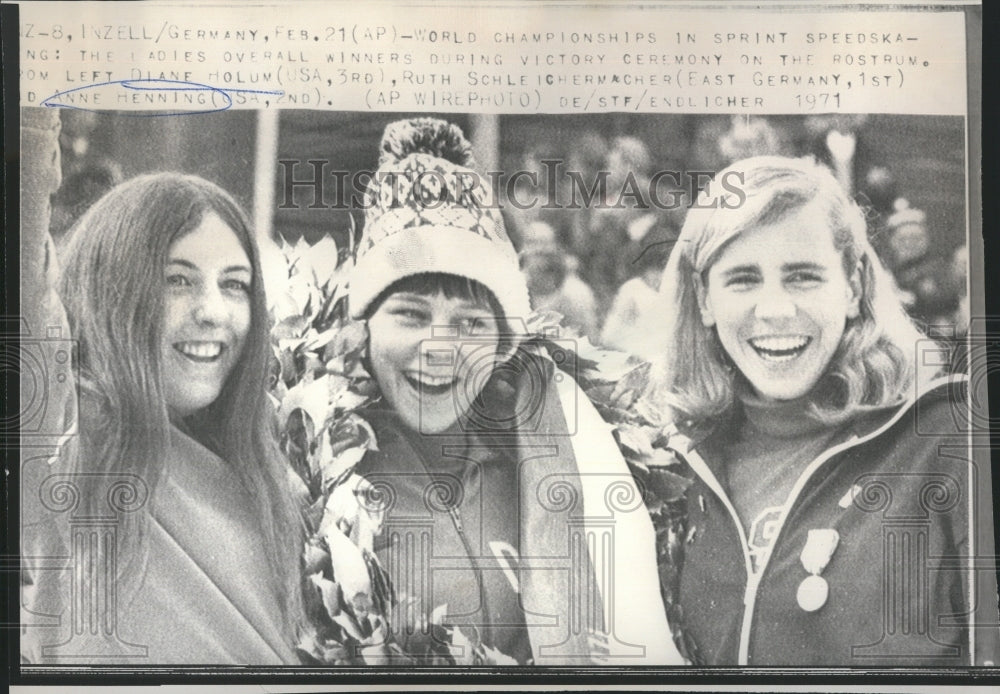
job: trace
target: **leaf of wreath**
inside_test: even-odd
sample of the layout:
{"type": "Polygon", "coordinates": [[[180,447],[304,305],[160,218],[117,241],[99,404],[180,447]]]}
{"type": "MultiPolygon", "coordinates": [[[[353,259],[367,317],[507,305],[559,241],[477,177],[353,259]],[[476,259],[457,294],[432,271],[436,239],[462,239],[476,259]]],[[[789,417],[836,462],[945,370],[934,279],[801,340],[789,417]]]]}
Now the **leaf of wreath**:
{"type": "MultiPolygon", "coordinates": [[[[271,390],[284,414],[279,433],[296,473],[304,478],[309,493],[303,497],[303,514],[311,531],[303,558],[309,582],[319,593],[322,615],[314,614],[315,626],[298,644],[304,659],[327,663],[355,663],[365,660],[349,655],[367,649],[368,658],[409,660],[383,624],[397,600],[390,579],[373,552],[357,545],[356,527],[339,518],[328,503],[353,476],[366,451],[377,448],[376,435],[362,412],[380,397],[374,379],[363,368],[368,333],[365,324],[347,319],[340,282],[304,287],[307,300],[300,316],[284,317],[273,334],[280,373],[276,381],[286,387],[271,390]],[[312,460],[306,470],[293,462],[304,455],[312,460]],[[379,645],[371,641],[378,633],[385,633],[379,645]]],[[[679,574],[677,570],[687,530],[683,493],[690,482],[673,470],[681,468],[676,457],[662,447],[664,439],[655,408],[643,398],[650,376],[650,366],[619,353],[594,347],[587,339],[567,332],[558,313],[534,313],[527,321],[530,338],[521,346],[549,359],[559,350],[558,368],[573,376],[604,419],[613,426],[616,439],[641,488],[654,525],[662,592],[676,643],[686,657],[695,662],[696,652],[683,628],[680,607],[676,600],[679,574]]],[[[500,662],[504,654],[479,654],[485,662],[500,662]]],[[[303,282],[303,272],[295,280],[303,282]]]]}

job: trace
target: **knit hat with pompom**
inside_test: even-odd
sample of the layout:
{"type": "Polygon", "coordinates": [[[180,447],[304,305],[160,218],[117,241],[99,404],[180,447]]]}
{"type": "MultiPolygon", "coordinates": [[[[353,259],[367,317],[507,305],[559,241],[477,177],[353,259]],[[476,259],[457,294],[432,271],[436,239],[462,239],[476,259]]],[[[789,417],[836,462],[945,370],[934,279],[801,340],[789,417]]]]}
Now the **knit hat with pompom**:
{"type": "Polygon", "coordinates": [[[366,318],[374,300],[393,283],[409,276],[426,273],[451,274],[479,282],[493,293],[513,329],[527,317],[530,310],[526,283],[519,270],[518,256],[507,234],[487,179],[477,173],[471,146],[457,126],[438,119],[420,118],[389,123],[381,139],[379,167],[369,183],[364,234],[358,247],[350,284],[350,308],[353,318],[366,318]]]}

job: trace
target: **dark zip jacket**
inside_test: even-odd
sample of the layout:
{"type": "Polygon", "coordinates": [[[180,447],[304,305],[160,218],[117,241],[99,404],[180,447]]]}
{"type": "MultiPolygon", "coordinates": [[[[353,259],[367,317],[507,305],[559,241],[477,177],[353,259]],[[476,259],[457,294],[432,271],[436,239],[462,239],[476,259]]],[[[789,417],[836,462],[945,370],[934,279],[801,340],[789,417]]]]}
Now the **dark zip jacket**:
{"type": "Polygon", "coordinates": [[[688,492],[690,530],[681,575],[680,598],[687,628],[708,665],[853,666],[957,666],[997,662],[997,601],[995,572],[969,571],[970,556],[993,553],[991,548],[970,547],[969,517],[990,520],[992,510],[974,508],[976,475],[969,455],[964,382],[941,380],[902,407],[859,418],[837,444],[824,451],[805,468],[767,529],[772,544],[753,572],[747,536],[728,494],[725,472],[717,461],[703,459],[690,438],[680,435],[671,438],[670,447],[687,462],[696,480],[688,492]],[[830,589],[820,608],[809,611],[800,605],[798,590],[809,575],[801,556],[811,530],[835,530],[840,540],[820,575],[830,589]],[[970,605],[975,605],[982,624],[971,630],[970,605]]]}

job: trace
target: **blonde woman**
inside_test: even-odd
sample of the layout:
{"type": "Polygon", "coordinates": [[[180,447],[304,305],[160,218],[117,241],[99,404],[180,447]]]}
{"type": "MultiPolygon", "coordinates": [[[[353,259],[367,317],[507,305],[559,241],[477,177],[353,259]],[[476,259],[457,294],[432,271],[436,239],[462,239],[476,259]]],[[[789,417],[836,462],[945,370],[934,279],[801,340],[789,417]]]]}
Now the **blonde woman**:
{"type": "Polygon", "coordinates": [[[675,425],[668,445],[688,464],[694,483],[687,494],[690,529],[679,583],[686,628],[709,665],[969,665],[967,577],[943,563],[968,554],[969,463],[964,455],[949,457],[940,444],[951,441],[962,445],[963,379],[933,378],[918,351],[928,344],[905,315],[867,239],[864,215],[827,170],[807,160],[756,156],[721,171],[690,210],[661,285],[669,339],[663,350],[658,394],[675,425]],[[894,527],[897,518],[909,518],[915,525],[894,527]]]}

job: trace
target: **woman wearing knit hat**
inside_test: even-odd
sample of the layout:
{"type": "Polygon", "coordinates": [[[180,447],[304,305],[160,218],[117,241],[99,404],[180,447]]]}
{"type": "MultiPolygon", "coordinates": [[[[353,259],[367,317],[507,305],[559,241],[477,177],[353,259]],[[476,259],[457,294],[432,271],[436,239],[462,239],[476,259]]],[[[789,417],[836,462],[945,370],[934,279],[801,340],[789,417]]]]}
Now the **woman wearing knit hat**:
{"type": "Polygon", "coordinates": [[[379,167],[370,184],[366,226],[351,277],[350,312],[368,325],[367,365],[381,391],[382,400],[362,413],[376,431],[378,451],[369,451],[356,470],[384,502],[385,517],[373,547],[395,590],[391,636],[416,662],[463,664],[682,664],[663,614],[656,574],[653,528],[639,493],[607,425],[567,371],[573,353],[568,341],[548,340],[548,351],[530,336],[528,294],[515,252],[483,178],[476,173],[470,145],[456,126],[432,118],[391,123],[383,137],[379,167]]]}

